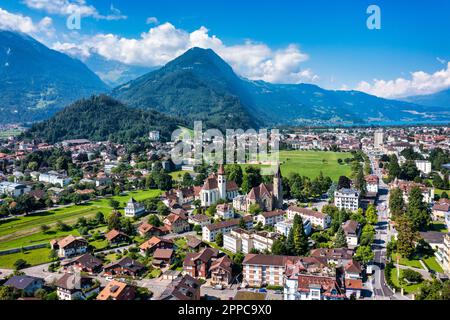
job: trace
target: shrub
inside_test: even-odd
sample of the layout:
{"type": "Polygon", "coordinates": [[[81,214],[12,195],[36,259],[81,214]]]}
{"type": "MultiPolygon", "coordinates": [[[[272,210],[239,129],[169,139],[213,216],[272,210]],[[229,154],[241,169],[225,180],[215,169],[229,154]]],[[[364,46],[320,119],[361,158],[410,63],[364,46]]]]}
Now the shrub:
{"type": "Polygon", "coordinates": [[[405,280],[410,283],[419,283],[423,281],[423,278],[421,274],[420,273],[410,269],[407,269],[402,271],[402,275],[401,280],[405,280]]]}

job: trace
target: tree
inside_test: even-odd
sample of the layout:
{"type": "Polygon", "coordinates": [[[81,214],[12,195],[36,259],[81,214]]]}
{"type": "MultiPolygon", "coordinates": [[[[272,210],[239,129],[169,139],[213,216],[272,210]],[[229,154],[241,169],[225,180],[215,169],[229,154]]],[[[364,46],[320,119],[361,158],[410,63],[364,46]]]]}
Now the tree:
{"type": "Polygon", "coordinates": [[[157,206],[157,210],[158,214],[165,216],[169,215],[170,213],[170,209],[161,201],[160,201],[157,206]]]}
{"type": "Polygon", "coordinates": [[[389,173],[389,178],[392,180],[399,177],[401,172],[401,171],[400,167],[398,163],[398,159],[396,155],[392,155],[390,158],[388,169],[389,173]]]}
{"type": "Polygon", "coordinates": [[[340,226],[336,234],[334,242],[334,247],[337,248],[347,248],[348,246],[347,239],[344,231],[342,227],[343,226],[340,226]]]}
{"type": "Polygon", "coordinates": [[[394,220],[398,217],[404,214],[405,210],[405,205],[403,197],[403,193],[401,189],[397,188],[396,188],[392,190],[391,191],[389,197],[389,208],[394,220]]]}
{"type": "Polygon", "coordinates": [[[119,201],[118,201],[114,199],[110,199],[109,202],[109,206],[114,210],[119,210],[120,206],[120,205],[119,201]]]}
{"type": "Polygon", "coordinates": [[[15,261],[13,265],[15,270],[20,270],[26,268],[28,264],[27,263],[26,261],[22,259],[19,259],[15,261]]]}
{"type": "Polygon", "coordinates": [[[182,186],[185,187],[189,187],[193,185],[193,179],[191,175],[189,174],[191,173],[185,172],[183,176],[182,182],[182,186]]]}
{"type": "Polygon", "coordinates": [[[289,232],[288,237],[285,244],[286,251],[286,255],[295,255],[295,251],[294,236],[294,230],[292,227],[291,230],[289,232]]]}
{"type": "Polygon", "coordinates": [[[0,300],[3,301],[9,301],[14,299],[14,289],[11,287],[4,286],[0,286],[0,300]]]}
{"type": "Polygon", "coordinates": [[[351,181],[348,177],[344,176],[340,176],[338,182],[338,189],[346,188],[350,188],[351,186],[351,181]]]}
{"type": "Polygon", "coordinates": [[[237,164],[227,165],[225,171],[226,171],[227,179],[230,181],[235,181],[236,183],[239,187],[242,185],[243,181],[243,172],[241,166],[237,164]]]}
{"type": "Polygon", "coordinates": [[[220,232],[216,234],[215,240],[216,244],[221,247],[223,246],[223,234],[220,232]]]}
{"type": "Polygon", "coordinates": [[[411,189],[410,194],[408,199],[407,214],[408,217],[412,223],[415,230],[426,230],[431,222],[430,213],[427,204],[423,200],[423,196],[420,187],[415,187],[411,189]]]}
{"type": "Polygon", "coordinates": [[[45,234],[50,230],[50,227],[47,225],[41,225],[40,227],[41,231],[45,234]]]}
{"type": "Polygon", "coordinates": [[[71,227],[70,227],[66,224],[61,221],[57,221],[56,224],[56,230],[60,232],[66,232],[71,230],[71,227]]]}
{"type": "Polygon", "coordinates": [[[363,264],[367,264],[372,261],[373,261],[375,256],[373,251],[369,245],[365,246],[359,246],[356,251],[355,255],[355,259],[358,261],[362,262],[363,264]]]}
{"type": "Polygon", "coordinates": [[[148,223],[153,226],[155,227],[159,227],[163,225],[161,221],[157,215],[156,215],[153,214],[148,217],[148,223]]]}
{"type": "Polygon", "coordinates": [[[202,229],[201,225],[197,224],[196,224],[193,229],[197,234],[201,234],[202,233],[202,229]]]}
{"type": "Polygon", "coordinates": [[[378,223],[378,218],[377,211],[374,205],[369,205],[369,206],[366,212],[366,219],[369,224],[374,225],[377,223],[378,223]]]}
{"type": "Polygon", "coordinates": [[[414,229],[412,222],[405,216],[400,216],[396,221],[397,225],[396,228],[398,232],[397,248],[397,252],[403,256],[403,257],[408,258],[414,253],[415,249],[415,243],[419,238],[417,233],[414,229]]]}
{"type": "Polygon", "coordinates": [[[97,223],[98,224],[104,224],[105,222],[105,218],[103,213],[99,211],[100,212],[97,212],[95,216],[95,220],[97,223]]]}
{"type": "Polygon", "coordinates": [[[121,216],[120,212],[116,211],[114,211],[109,215],[108,220],[108,230],[120,230],[121,222],[121,216]]]}
{"type": "Polygon", "coordinates": [[[249,207],[248,212],[253,215],[257,215],[262,212],[262,210],[260,206],[258,205],[260,204],[252,203],[249,207]]]}
{"type": "Polygon", "coordinates": [[[56,261],[58,259],[58,255],[56,250],[51,250],[49,254],[49,259],[52,261],[56,261]]]}
{"type": "Polygon", "coordinates": [[[295,215],[293,223],[293,224],[294,246],[296,255],[301,256],[305,256],[308,252],[308,238],[305,233],[302,219],[300,215],[295,215]]]}
{"type": "Polygon", "coordinates": [[[287,255],[290,253],[287,251],[286,244],[286,238],[283,236],[275,240],[272,246],[271,251],[273,255],[287,255]]]}
{"type": "Polygon", "coordinates": [[[239,221],[239,228],[246,230],[247,226],[246,225],[245,219],[242,217],[239,221]]]}

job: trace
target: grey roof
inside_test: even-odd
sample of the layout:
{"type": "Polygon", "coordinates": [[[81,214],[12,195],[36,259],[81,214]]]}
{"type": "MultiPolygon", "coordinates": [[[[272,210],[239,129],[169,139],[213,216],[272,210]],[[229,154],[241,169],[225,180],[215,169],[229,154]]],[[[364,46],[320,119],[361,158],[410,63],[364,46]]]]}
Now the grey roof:
{"type": "Polygon", "coordinates": [[[26,276],[14,276],[9,279],[4,285],[5,286],[9,286],[20,290],[24,290],[25,289],[34,282],[34,281],[39,280],[43,282],[43,279],[35,277],[28,276],[24,275],[26,276]]]}

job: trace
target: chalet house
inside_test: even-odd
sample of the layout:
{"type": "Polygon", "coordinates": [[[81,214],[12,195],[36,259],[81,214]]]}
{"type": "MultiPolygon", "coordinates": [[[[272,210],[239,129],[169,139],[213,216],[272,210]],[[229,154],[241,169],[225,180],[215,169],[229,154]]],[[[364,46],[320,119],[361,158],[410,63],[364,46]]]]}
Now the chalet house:
{"type": "Polygon", "coordinates": [[[266,212],[259,214],[256,218],[256,223],[261,223],[263,227],[264,226],[275,226],[275,224],[284,220],[284,218],[285,212],[281,210],[277,210],[275,211],[266,212]]]}
{"type": "Polygon", "coordinates": [[[135,299],[136,295],[136,291],[135,287],[119,281],[113,280],[107,284],[103,290],[101,291],[97,297],[97,300],[101,300],[105,301],[109,300],[126,301],[130,301],[135,299]]]}
{"type": "Polygon", "coordinates": [[[158,249],[173,249],[174,245],[173,241],[169,239],[160,238],[160,237],[155,236],[145,242],[140,246],[140,250],[142,254],[153,254],[154,251],[158,249]]]}
{"type": "Polygon", "coordinates": [[[296,215],[300,215],[302,218],[302,220],[309,220],[313,226],[318,227],[322,229],[328,229],[331,224],[331,217],[323,213],[305,208],[294,206],[290,206],[287,211],[287,215],[289,220],[293,220],[296,215]]]}
{"type": "Polygon", "coordinates": [[[14,289],[22,291],[27,295],[33,295],[37,290],[42,288],[44,284],[44,280],[40,278],[28,276],[26,275],[16,275],[18,276],[13,276],[4,283],[3,286],[8,287],[14,288],[14,289]]]}
{"type": "Polygon", "coordinates": [[[96,274],[102,272],[103,263],[100,259],[88,253],[79,257],[72,259],[68,261],[65,261],[61,264],[65,271],[75,272],[79,273],[83,272],[91,274],[96,274]]]}
{"type": "Polygon", "coordinates": [[[157,249],[154,251],[152,263],[155,267],[156,266],[162,267],[170,265],[173,263],[174,255],[174,250],[172,249],[157,249]]]}
{"type": "Polygon", "coordinates": [[[211,263],[211,266],[209,270],[211,277],[211,284],[216,285],[227,286],[232,280],[232,262],[230,258],[226,255],[225,255],[211,263]]]}
{"type": "Polygon", "coordinates": [[[220,165],[217,174],[213,174],[208,177],[205,181],[203,186],[200,191],[200,199],[202,207],[208,207],[215,204],[220,200],[225,200],[232,201],[238,194],[239,189],[235,181],[227,181],[223,165],[220,165]]]}
{"type": "Polygon", "coordinates": [[[351,260],[346,264],[344,268],[345,272],[345,277],[346,279],[350,279],[357,280],[362,278],[362,270],[361,266],[357,261],[353,260],[351,260]]]}
{"type": "Polygon", "coordinates": [[[187,241],[187,244],[188,248],[192,251],[198,252],[201,247],[205,247],[205,244],[203,244],[202,240],[201,240],[194,236],[188,236],[186,237],[187,241]]]}
{"type": "Polygon", "coordinates": [[[88,244],[87,240],[82,237],[77,237],[70,235],[64,239],[58,240],[52,240],[50,243],[51,249],[57,251],[59,258],[68,258],[86,253],[88,250],[88,244]]]}
{"type": "Polygon", "coordinates": [[[212,262],[216,260],[218,256],[218,250],[211,248],[207,248],[199,253],[187,253],[185,259],[183,263],[183,273],[189,275],[194,278],[198,278],[205,279],[209,278],[210,269],[212,262]]]}
{"type": "Polygon", "coordinates": [[[190,226],[188,222],[188,218],[183,214],[179,214],[171,213],[170,215],[165,218],[163,222],[166,228],[172,233],[182,233],[186,232],[190,230],[190,226]]]}
{"type": "Polygon", "coordinates": [[[407,204],[409,200],[409,195],[411,191],[414,187],[418,187],[421,189],[424,202],[430,204],[434,201],[434,194],[435,190],[436,189],[427,187],[423,184],[413,182],[409,181],[399,180],[397,179],[389,185],[391,189],[398,188],[403,191],[403,195],[405,203],[407,204]]]}
{"type": "Polygon", "coordinates": [[[153,236],[161,236],[169,233],[169,230],[165,227],[156,227],[146,222],[143,222],[138,228],[138,232],[140,236],[147,238],[153,236]]]}
{"type": "Polygon", "coordinates": [[[89,277],[81,276],[79,274],[75,274],[65,273],[61,278],[57,280],[55,284],[57,291],[57,295],[59,300],[85,300],[94,294],[98,293],[100,288],[100,284],[93,279],[89,277]]]}
{"type": "Polygon", "coordinates": [[[131,239],[130,238],[128,235],[120,231],[114,229],[114,230],[109,231],[105,236],[106,240],[112,245],[116,245],[125,243],[129,243],[131,239]]]}
{"type": "Polygon", "coordinates": [[[193,300],[191,301],[200,300],[200,294],[201,282],[198,280],[186,274],[183,278],[179,278],[173,281],[166,289],[162,294],[159,299],[162,300],[179,300],[186,301],[193,300]]]}
{"type": "Polygon", "coordinates": [[[124,257],[118,261],[111,263],[104,267],[104,276],[126,276],[137,277],[145,271],[146,267],[142,264],[128,257],[124,257]]]}
{"type": "Polygon", "coordinates": [[[187,188],[183,188],[173,189],[163,194],[163,197],[167,206],[170,203],[176,203],[180,206],[193,202],[195,199],[195,187],[185,187],[187,188]]]}
{"type": "Polygon", "coordinates": [[[353,248],[359,245],[359,239],[361,231],[360,225],[357,221],[351,220],[349,220],[344,223],[342,227],[345,233],[347,239],[347,243],[349,247],[349,248],[353,248]]]}

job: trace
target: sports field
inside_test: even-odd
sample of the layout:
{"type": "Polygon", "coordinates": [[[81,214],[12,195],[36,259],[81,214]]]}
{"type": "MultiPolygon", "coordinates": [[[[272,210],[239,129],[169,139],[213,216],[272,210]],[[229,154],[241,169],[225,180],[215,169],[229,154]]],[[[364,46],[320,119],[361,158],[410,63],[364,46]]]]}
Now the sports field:
{"type": "MultiPolygon", "coordinates": [[[[54,226],[58,220],[67,224],[73,224],[81,217],[92,217],[99,211],[103,212],[106,216],[110,213],[112,209],[109,205],[109,199],[100,199],[79,206],[73,205],[32,215],[19,217],[4,221],[0,221],[0,250],[15,248],[44,243],[54,238],[64,236],[68,233],[58,233],[54,234],[50,233],[45,234],[40,230],[41,225],[54,226]]],[[[114,199],[120,202],[120,206],[123,207],[132,195],[138,201],[140,201],[158,196],[160,195],[161,191],[157,190],[135,191],[123,196],[115,196],[114,199]]],[[[71,233],[77,232],[73,231],[71,233]]]]}

